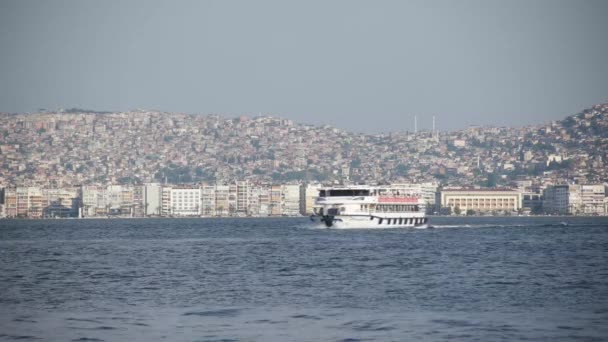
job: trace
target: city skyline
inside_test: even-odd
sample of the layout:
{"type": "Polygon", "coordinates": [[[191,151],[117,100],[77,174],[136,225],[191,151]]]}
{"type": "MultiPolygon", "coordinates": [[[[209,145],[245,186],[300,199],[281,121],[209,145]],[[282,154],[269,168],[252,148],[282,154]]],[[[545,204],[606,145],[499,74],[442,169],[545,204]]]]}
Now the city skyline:
{"type": "MultiPolygon", "coordinates": [[[[72,106],[66,106],[58,108],[38,108],[37,110],[21,112],[9,112],[0,110],[0,115],[19,115],[86,113],[111,114],[140,112],[145,113],[155,113],[171,115],[177,114],[184,115],[191,115],[205,117],[217,117],[223,120],[233,120],[245,117],[249,119],[254,119],[260,117],[268,117],[289,120],[299,125],[320,127],[324,126],[328,126],[351,133],[361,133],[357,130],[339,126],[335,126],[328,122],[321,122],[311,123],[304,121],[292,120],[289,115],[282,115],[278,113],[265,112],[221,113],[187,112],[162,110],[149,108],[134,108],[126,110],[120,110],[114,111],[101,108],[84,108],[72,106]]],[[[441,116],[433,114],[426,116],[418,114],[414,114],[408,115],[406,125],[397,129],[388,129],[384,131],[370,132],[361,132],[362,134],[371,135],[380,135],[396,133],[437,132],[455,132],[474,127],[493,128],[515,128],[513,129],[535,126],[547,125],[553,122],[564,120],[583,111],[595,106],[603,106],[608,104],[608,100],[593,104],[589,104],[563,116],[524,124],[501,125],[490,123],[485,124],[472,122],[466,126],[449,129],[441,129],[441,116]]]]}
{"type": "Polygon", "coordinates": [[[608,88],[608,66],[603,59],[608,53],[607,21],[608,5],[605,1],[463,2],[456,5],[448,1],[422,2],[313,2],[290,4],[272,1],[252,2],[103,2],[57,1],[49,2],[7,1],[0,3],[0,45],[6,53],[1,57],[0,110],[7,112],[31,112],[41,108],[75,107],[124,112],[137,108],[188,113],[211,113],[252,116],[262,112],[308,124],[323,123],[351,131],[369,133],[412,130],[415,115],[420,129],[430,128],[432,115],[436,116],[438,130],[449,131],[472,125],[519,126],[558,120],[592,104],[605,102],[608,88]]]}

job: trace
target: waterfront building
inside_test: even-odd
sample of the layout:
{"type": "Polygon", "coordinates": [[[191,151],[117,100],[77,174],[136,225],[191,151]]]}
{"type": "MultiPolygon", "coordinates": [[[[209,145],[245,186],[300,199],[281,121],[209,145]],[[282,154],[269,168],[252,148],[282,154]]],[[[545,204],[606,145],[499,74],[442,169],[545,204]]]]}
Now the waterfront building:
{"type": "Polygon", "coordinates": [[[237,215],[244,216],[248,214],[249,212],[250,186],[248,181],[236,181],[236,211],[237,215]]]}
{"type": "Polygon", "coordinates": [[[581,203],[580,198],[580,188],[578,185],[566,184],[561,185],[553,185],[546,188],[543,193],[544,200],[543,201],[543,210],[549,214],[557,214],[561,215],[574,214],[578,212],[581,203]]]}
{"type": "Polygon", "coordinates": [[[547,187],[544,192],[544,200],[543,207],[546,213],[552,214],[573,215],[606,215],[605,198],[606,193],[604,184],[565,184],[563,185],[556,185],[547,187]]]}
{"type": "Polygon", "coordinates": [[[589,215],[605,215],[606,213],[604,206],[605,192],[605,186],[602,184],[584,184],[580,186],[581,196],[580,194],[581,202],[581,206],[580,210],[582,214],[589,215]]]}
{"type": "Polygon", "coordinates": [[[220,216],[229,216],[230,199],[229,201],[230,190],[230,186],[226,185],[216,185],[215,200],[216,198],[215,207],[215,215],[220,216]]]}
{"type": "Polygon", "coordinates": [[[16,217],[17,215],[17,203],[16,188],[5,188],[4,191],[4,216],[7,217],[16,217]]]}
{"type": "Polygon", "coordinates": [[[132,192],[133,196],[132,201],[132,217],[141,217],[145,216],[145,187],[144,185],[136,185],[132,187],[132,192]]]}
{"type": "Polygon", "coordinates": [[[233,216],[237,213],[237,185],[235,184],[229,184],[228,187],[229,191],[228,194],[228,215],[233,216]]]}
{"type": "Polygon", "coordinates": [[[269,206],[269,216],[282,216],[282,189],[281,185],[273,185],[270,187],[269,206]]]}
{"type": "Polygon", "coordinates": [[[263,186],[259,188],[259,216],[270,216],[271,214],[270,197],[270,187],[266,186],[263,186]]]}
{"type": "Polygon", "coordinates": [[[171,216],[172,214],[172,206],[171,199],[172,187],[164,185],[161,188],[161,216],[171,216]]]}
{"type": "Polygon", "coordinates": [[[134,194],[134,187],[129,185],[122,185],[120,189],[120,202],[119,207],[118,214],[125,216],[134,216],[135,207],[134,194]]]}
{"type": "Polygon", "coordinates": [[[282,185],[282,210],[281,214],[285,216],[295,216],[299,215],[300,203],[300,185],[296,184],[292,184],[288,185],[282,185]]]}
{"type": "Polygon", "coordinates": [[[416,197],[422,198],[426,205],[427,209],[431,210],[435,207],[438,184],[435,182],[427,182],[423,183],[403,183],[391,184],[390,188],[398,189],[401,193],[416,197]]]}
{"type": "Polygon", "coordinates": [[[469,209],[479,213],[500,212],[514,212],[521,209],[521,193],[510,189],[442,189],[439,194],[440,204],[441,208],[450,208],[451,212],[465,214],[469,209]]]}
{"type": "Polygon", "coordinates": [[[176,216],[200,216],[201,213],[200,208],[201,191],[199,187],[175,187],[171,188],[170,197],[171,215],[176,216]]]}
{"type": "Polygon", "coordinates": [[[322,186],[318,184],[302,184],[300,187],[300,214],[307,216],[314,214],[313,210],[315,203],[315,201],[319,194],[319,190],[322,186]]]}
{"type": "Polygon", "coordinates": [[[203,216],[216,216],[216,185],[210,185],[206,184],[201,187],[201,207],[203,216]]]}
{"type": "Polygon", "coordinates": [[[537,214],[542,211],[543,203],[543,198],[542,194],[538,193],[528,192],[524,192],[522,195],[522,209],[525,214],[537,214]]]}
{"type": "Polygon", "coordinates": [[[247,215],[250,216],[259,216],[259,202],[260,188],[257,186],[251,186],[248,192],[247,205],[247,215]]]}
{"type": "Polygon", "coordinates": [[[4,200],[6,217],[15,217],[40,218],[43,214],[43,198],[41,189],[37,187],[18,187],[14,188],[9,188],[5,189],[5,196],[4,200]]]}
{"type": "Polygon", "coordinates": [[[80,204],[81,195],[78,187],[68,187],[66,188],[62,188],[42,189],[43,203],[43,217],[77,217],[80,204]]]}
{"type": "Polygon", "coordinates": [[[82,186],[81,192],[82,194],[82,213],[83,217],[94,217],[99,215],[103,215],[107,214],[105,187],[93,185],[86,186],[82,186]]]}
{"type": "Polygon", "coordinates": [[[162,203],[162,186],[158,183],[148,183],[144,185],[143,203],[144,211],[146,216],[157,216],[161,215],[162,203]]]}

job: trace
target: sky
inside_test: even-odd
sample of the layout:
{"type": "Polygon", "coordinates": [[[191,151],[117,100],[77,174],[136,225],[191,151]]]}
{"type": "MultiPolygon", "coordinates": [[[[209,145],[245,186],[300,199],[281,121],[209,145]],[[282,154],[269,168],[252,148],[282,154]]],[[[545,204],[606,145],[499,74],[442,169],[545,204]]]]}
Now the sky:
{"type": "Polygon", "coordinates": [[[116,111],[146,109],[199,114],[220,114],[226,117],[268,115],[284,117],[301,123],[326,124],[351,131],[368,133],[414,131],[414,115],[418,118],[418,129],[429,129],[434,114],[438,130],[454,130],[472,125],[519,126],[561,119],[598,103],[608,102],[608,1],[573,0],[385,1],[148,1],[60,1],[0,0],[0,112],[33,112],[39,109],[81,108],[116,111]]]}

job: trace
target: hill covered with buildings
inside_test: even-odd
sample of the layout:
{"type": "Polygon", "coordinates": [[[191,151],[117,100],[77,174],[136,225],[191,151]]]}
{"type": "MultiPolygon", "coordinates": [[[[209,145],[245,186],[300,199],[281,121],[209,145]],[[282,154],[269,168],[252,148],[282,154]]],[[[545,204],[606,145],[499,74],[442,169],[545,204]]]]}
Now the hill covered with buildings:
{"type": "Polygon", "coordinates": [[[604,215],[608,212],[606,155],[608,150],[608,104],[595,106],[563,120],[534,126],[518,127],[474,127],[452,132],[400,132],[376,135],[357,134],[326,126],[300,125],[282,118],[264,117],[227,119],[216,116],[191,115],[141,111],[121,113],[96,112],[74,109],[56,113],[0,114],[0,217],[28,217],[33,218],[67,216],[93,217],[196,216],[290,216],[310,213],[320,184],[352,183],[389,184],[402,192],[422,197],[426,201],[428,213],[509,215],[522,213],[579,215],[604,215]]]}
{"type": "Polygon", "coordinates": [[[187,183],[225,183],[237,180],[255,183],[295,183],[299,182],[412,183],[435,182],[448,186],[517,186],[523,183],[527,186],[537,187],[564,182],[599,183],[608,181],[607,155],[608,149],[608,104],[600,104],[559,121],[524,127],[473,127],[451,132],[398,132],[376,135],[347,132],[333,127],[296,124],[290,120],[266,116],[227,119],[216,115],[200,115],[142,111],[113,113],[78,110],[21,114],[0,114],[0,186],[37,186],[54,187],[103,184],[138,184],[150,182],[187,183]]]}

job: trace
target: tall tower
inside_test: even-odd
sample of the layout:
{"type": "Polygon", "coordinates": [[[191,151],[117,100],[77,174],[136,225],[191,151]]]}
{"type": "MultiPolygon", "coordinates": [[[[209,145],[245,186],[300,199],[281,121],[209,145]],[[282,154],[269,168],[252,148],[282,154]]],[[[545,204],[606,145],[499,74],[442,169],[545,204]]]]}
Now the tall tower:
{"type": "Polygon", "coordinates": [[[414,116],[414,132],[416,135],[417,131],[417,116],[414,116]]]}

